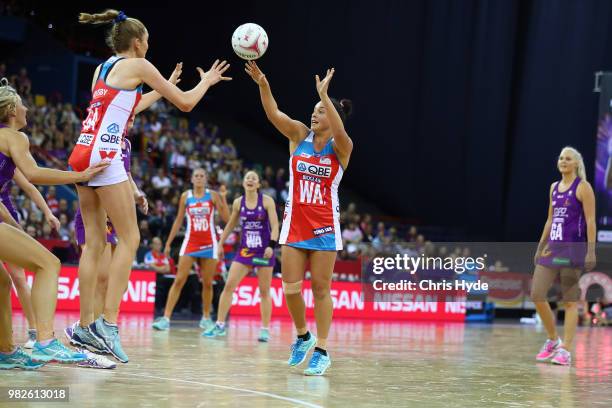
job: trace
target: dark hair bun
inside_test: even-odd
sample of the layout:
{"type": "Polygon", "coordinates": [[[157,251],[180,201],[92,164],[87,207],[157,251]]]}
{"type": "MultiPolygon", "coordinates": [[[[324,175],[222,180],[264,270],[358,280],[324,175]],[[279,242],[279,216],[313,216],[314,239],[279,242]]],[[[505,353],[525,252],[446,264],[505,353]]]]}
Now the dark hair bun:
{"type": "Polygon", "coordinates": [[[353,104],[351,100],[347,99],[341,99],[340,104],[344,113],[346,118],[347,118],[351,115],[353,108],[353,104]]]}

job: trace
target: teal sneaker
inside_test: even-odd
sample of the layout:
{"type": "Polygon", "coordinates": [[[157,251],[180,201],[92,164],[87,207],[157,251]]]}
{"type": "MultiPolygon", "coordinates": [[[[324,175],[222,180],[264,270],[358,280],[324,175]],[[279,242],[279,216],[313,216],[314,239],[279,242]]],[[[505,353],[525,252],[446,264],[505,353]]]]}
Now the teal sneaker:
{"type": "Polygon", "coordinates": [[[21,347],[17,347],[15,351],[11,354],[6,354],[0,353],[0,369],[11,369],[18,368],[26,370],[34,370],[40,368],[46,364],[43,362],[35,362],[21,347]]]}
{"type": "Polygon", "coordinates": [[[123,363],[128,363],[129,359],[122,347],[117,325],[107,323],[102,316],[89,326],[89,327],[92,334],[99,340],[104,343],[106,350],[111,354],[119,361],[123,363]]]}
{"type": "Polygon", "coordinates": [[[152,325],[152,327],[156,330],[161,331],[165,331],[169,330],[170,326],[170,321],[168,318],[164,317],[160,317],[156,319],[152,325]]]}
{"type": "Polygon", "coordinates": [[[324,374],[327,369],[331,364],[331,360],[329,355],[324,355],[317,350],[315,350],[308,365],[308,368],[304,369],[304,374],[308,376],[320,376],[324,374]]]}
{"type": "Polygon", "coordinates": [[[269,329],[265,328],[261,328],[259,333],[258,340],[260,342],[268,342],[269,340],[270,335],[269,333],[269,329]]]}
{"type": "Polygon", "coordinates": [[[82,328],[78,322],[64,330],[64,332],[69,339],[71,345],[87,349],[95,353],[108,353],[106,346],[93,335],[89,327],[82,328]]]}
{"type": "Polygon", "coordinates": [[[287,363],[291,366],[295,366],[300,364],[304,362],[306,358],[307,353],[315,346],[317,338],[311,333],[309,340],[305,341],[300,338],[297,338],[296,342],[292,344],[291,349],[291,355],[287,363]]]}
{"type": "Polygon", "coordinates": [[[199,323],[199,327],[205,331],[207,331],[211,329],[211,328],[215,326],[215,324],[210,318],[206,318],[202,317],[199,323]]]}
{"type": "Polygon", "coordinates": [[[227,334],[227,326],[225,325],[222,327],[216,324],[215,324],[207,330],[204,330],[201,335],[204,337],[212,338],[217,337],[225,337],[227,334]]]}
{"type": "Polygon", "coordinates": [[[31,358],[36,362],[48,362],[71,363],[77,363],[86,360],[87,356],[83,353],[73,352],[56,339],[53,339],[47,346],[43,346],[38,340],[34,345],[31,358]]]}

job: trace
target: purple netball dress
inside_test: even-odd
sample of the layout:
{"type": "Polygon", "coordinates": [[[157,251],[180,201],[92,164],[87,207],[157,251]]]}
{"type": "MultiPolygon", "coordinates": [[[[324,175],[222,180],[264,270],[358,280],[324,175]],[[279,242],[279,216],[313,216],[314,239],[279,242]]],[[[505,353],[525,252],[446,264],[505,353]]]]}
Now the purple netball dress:
{"type": "Polygon", "coordinates": [[[553,215],[550,233],[546,247],[542,250],[542,255],[538,261],[539,264],[550,267],[580,267],[584,265],[584,261],[586,254],[586,226],[582,203],[576,197],[577,188],[581,181],[579,177],[576,178],[568,190],[562,193],[558,189],[559,183],[555,184],[552,194],[552,205],[553,215]]]}
{"type": "MultiPolygon", "coordinates": [[[[14,206],[9,194],[16,168],[15,164],[11,158],[0,152],[0,199],[16,222],[19,222],[19,216],[14,206]]],[[[3,124],[0,124],[0,128],[8,127],[3,124]]]]}
{"type": "MultiPolygon", "coordinates": [[[[80,209],[79,207],[75,215],[74,225],[77,243],[80,247],[86,243],[85,234],[85,230],[80,209]]],[[[128,138],[124,137],[123,139],[122,154],[123,161],[125,169],[128,174],[130,173],[131,165],[130,161],[131,159],[131,144],[128,138]]],[[[107,220],[107,242],[113,245],[117,245],[118,241],[115,230],[110,220],[107,220]]]]}
{"type": "Polygon", "coordinates": [[[240,214],[241,236],[241,242],[240,247],[233,261],[246,265],[256,267],[270,267],[275,265],[275,258],[273,255],[269,260],[263,257],[265,250],[269,244],[271,231],[268,214],[263,204],[263,195],[259,193],[256,207],[252,209],[247,208],[245,196],[242,197],[240,214]]]}

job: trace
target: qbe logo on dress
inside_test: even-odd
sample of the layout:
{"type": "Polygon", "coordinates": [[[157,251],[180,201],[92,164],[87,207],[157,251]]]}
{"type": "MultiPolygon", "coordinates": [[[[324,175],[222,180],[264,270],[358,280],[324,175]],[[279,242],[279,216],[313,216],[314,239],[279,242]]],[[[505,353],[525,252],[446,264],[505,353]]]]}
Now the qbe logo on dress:
{"type": "Polygon", "coordinates": [[[107,129],[108,133],[115,134],[119,133],[119,131],[120,129],[118,124],[117,123],[113,123],[107,127],[107,129]]]}
{"type": "Polygon", "coordinates": [[[330,166],[324,166],[310,163],[298,160],[297,165],[297,171],[301,173],[327,178],[331,177],[332,167],[330,166]]]}

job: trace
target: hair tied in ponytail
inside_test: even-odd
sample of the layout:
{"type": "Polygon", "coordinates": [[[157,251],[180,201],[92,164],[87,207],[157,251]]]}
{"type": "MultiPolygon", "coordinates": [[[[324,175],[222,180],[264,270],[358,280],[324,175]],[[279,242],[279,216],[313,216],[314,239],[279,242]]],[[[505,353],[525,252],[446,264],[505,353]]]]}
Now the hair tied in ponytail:
{"type": "Polygon", "coordinates": [[[4,77],[0,79],[0,86],[3,87],[9,86],[9,82],[7,78],[4,77]]]}
{"type": "Polygon", "coordinates": [[[117,16],[114,20],[115,25],[116,24],[120,23],[124,21],[128,18],[126,14],[122,11],[119,11],[118,15],[117,16]]]}

